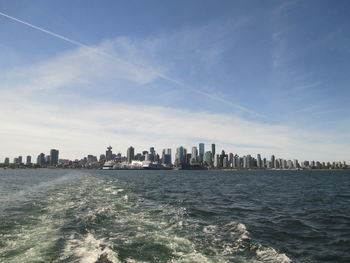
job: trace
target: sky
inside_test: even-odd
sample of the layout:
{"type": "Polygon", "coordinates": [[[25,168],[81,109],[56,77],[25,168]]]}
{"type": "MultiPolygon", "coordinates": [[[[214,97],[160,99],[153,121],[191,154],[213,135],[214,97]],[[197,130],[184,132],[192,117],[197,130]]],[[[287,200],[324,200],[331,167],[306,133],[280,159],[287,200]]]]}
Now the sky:
{"type": "Polygon", "coordinates": [[[159,153],[165,147],[175,149],[181,145],[189,149],[203,141],[208,151],[212,142],[217,148],[240,155],[259,153],[268,158],[273,154],[280,158],[289,159],[350,162],[350,15],[350,0],[302,0],[199,1],[193,0],[163,1],[67,0],[56,1],[50,0],[0,0],[0,163],[6,157],[33,155],[34,159],[41,152],[48,154],[51,148],[60,149],[60,158],[79,159],[89,154],[100,156],[110,144],[115,152],[125,153],[131,144],[137,153],[154,146],[159,153]]]}

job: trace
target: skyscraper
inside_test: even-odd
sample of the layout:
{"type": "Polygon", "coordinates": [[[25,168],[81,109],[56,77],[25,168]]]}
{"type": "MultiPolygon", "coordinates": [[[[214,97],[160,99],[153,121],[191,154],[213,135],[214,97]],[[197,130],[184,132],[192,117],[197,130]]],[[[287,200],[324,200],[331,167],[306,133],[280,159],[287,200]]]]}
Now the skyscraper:
{"type": "Polygon", "coordinates": [[[216,152],[215,149],[215,144],[212,144],[211,147],[212,156],[214,157],[216,152]]]}
{"type": "Polygon", "coordinates": [[[110,145],[108,148],[107,146],[106,157],[106,161],[111,161],[113,159],[112,148],[110,145]]]}
{"type": "Polygon", "coordinates": [[[204,143],[199,143],[199,155],[203,156],[205,152],[205,147],[204,143]]]}
{"type": "Polygon", "coordinates": [[[177,148],[175,158],[175,164],[176,166],[183,165],[186,163],[186,149],[182,146],[181,146],[177,148]]]}
{"type": "Polygon", "coordinates": [[[128,163],[131,163],[134,158],[134,149],[131,145],[127,150],[127,159],[128,163]]]}
{"type": "Polygon", "coordinates": [[[275,157],[273,154],[271,157],[271,168],[275,168],[275,157]]]}
{"type": "Polygon", "coordinates": [[[26,159],[26,165],[31,165],[31,156],[27,156],[26,159]]]}
{"type": "Polygon", "coordinates": [[[51,149],[50,154],[50,165],[58,165],[59,153],[59,151],[55,149],[51,149]]]}
{"type": "Polygon", "coordinates": [[[197,163],[198,159],[198,150],[196,146],[194,146],[192,147],[191,156],[190,163],[193,164],[197,163]]]}
{"type": "Polygon", "coordinates": [[[204,165],[209,166],[209,167],[213,166],[213,162],[212,159],[213,161],[212,153],[210,151],[206,151],[208,152],[205,152],[204,156],[204,160],[203,161],[204,165]]]}
{"type": "Polygon", "coordinates": [[[165,165],[171,165],[172,161],[171,160],[171,149],[169,148],[167,149],[163,149],[162,156],[162,163],[165,165]]]}
{"type": "Polygon", "coordinates": [[[150,147],[150,150],[149,155],[150,161],[154,162],[155,161],[155,157],[156,155],[154,147],[150,147]]]}
{"type": "Polygon", "coordinates": [[[10,164],[10,160],[9,157],[6,157],[4,163],[5,165],[9,165],[10,164]]]}
{"type": "Polygon", "coordinates": [[[45,155],[44,153],[40,153],[37,158],[37,164],[40,166],[44,166],[46,164],[45,161],[45,155]]]}
{"type": "Polygon", "coordinates": [[[258,168],[262,168],[262,161],[261,156],[259,153],[257,156],[257,166],[258,168]]]}

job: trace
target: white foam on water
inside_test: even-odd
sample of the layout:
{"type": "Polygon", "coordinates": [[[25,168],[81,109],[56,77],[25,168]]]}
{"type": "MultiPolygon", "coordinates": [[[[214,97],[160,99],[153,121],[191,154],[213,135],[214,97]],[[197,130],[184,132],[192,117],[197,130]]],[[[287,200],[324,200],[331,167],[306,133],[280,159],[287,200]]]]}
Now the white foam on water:
{"type": "Polygon", "coordinates": [[[77,258],[80,263],[95,263],[98,259],[102,257],[106,257],[111,263],[119,263],[118,254],[109,247],[111,244],[106,243],[104,239],[96,239],[93,234],[89,233],[82,239],[75,239],[73,234],[67,242],[62,254],[59,260],[68,260],[73,258],[77,258]]]}
{"type": "Polygon", "coordinates": [[[1,235],[1,240],[5,245],[0,250],[0,254],[5,254],[11,251],[20,251],[22,252],[16,255],[6,259],[6,262],[12,263],[25,262],[35,262],[50,261],[50,257],[47,255],[47,251],[49,251],[59,239],[60,235],[59,231],[64,224],[63,220],[56,215],[66,208],[65,206],[52,206],[47,208],[48,210],[47,214],[40,215],[37,217],[32,217],[35,223],[28,225],[24,225],[14,231],[10,235],[1,235]]]}
{"type": "Polygon", "coordinates": [[[203,227],[203,232],[208,234],[215,233],[217,230],[217,226],[213,225],[210,225],[203,227]]]}
{"type": "Polygon", "coordinates": [[[264,247],[260,246],[256,251],[256,254],[257,258],[263,262],[267,262],[284,263],[289,263],[293,261],[283,253],[279,253],[274,249],[270,247],[264,247]]]}
{"type": "Polygon", "coordinates": [[[113,190],[111,193],[111,194],[116,195],[124,191],[124,189],[115,189],[117,190],[113,190]]]}

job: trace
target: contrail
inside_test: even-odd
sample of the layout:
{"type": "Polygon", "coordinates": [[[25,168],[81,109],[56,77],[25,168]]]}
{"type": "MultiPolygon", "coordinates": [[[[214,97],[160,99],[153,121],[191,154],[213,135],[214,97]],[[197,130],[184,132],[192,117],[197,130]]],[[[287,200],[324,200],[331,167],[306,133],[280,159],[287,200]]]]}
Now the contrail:
{"type": "MultiPolygon", "coordinates": [[[[173,83],[188,89],[196,93],[207,97],[213,100],[221,102],[236,108],[237,109],[251,114],[256,116],[263,117],[263,114],[257,113],[239,105],[218,96],[196,89],[190,86],[179,80],[170,77],[158,72],[154,71],[158,77],[169,81],[173,83]]],[[[48,34],[55,37],[68,42],[79,47],[87,48],[87,49],[91,50],[96,53],[112,58],[119,61],[123,61],[121,59],[99,50],[97,50],[89,46],[75,40],[68,38],[64,36],[50,31],[25,21],[6,14],[1,12],[0,11],[0,15],[35,29],[48,34]]],[[[130,61],[129,63],[133,64],[130,61]]]]}
{"type": "Polygon", "coordinates": [[[17,22],[21,23],[30,27],[38,30],[53,36],[66,41],[75,45],[82,47],[89,47],[77,41],[76,41],[55,33],[42,28],[34,25],[27,22],[11,16],[4,13],[0,12],[0,16],[1,15],[17,22]]]}

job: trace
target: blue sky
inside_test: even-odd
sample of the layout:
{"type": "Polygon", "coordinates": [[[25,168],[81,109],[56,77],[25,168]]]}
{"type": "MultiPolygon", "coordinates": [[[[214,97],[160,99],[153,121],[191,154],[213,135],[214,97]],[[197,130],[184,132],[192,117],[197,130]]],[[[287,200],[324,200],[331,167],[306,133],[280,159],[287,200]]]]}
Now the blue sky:
{"type": "Polygon", "coordinates": [[[183,145],[188,148],[201,142],[216,142],[218,147],[241,155],[262,153],[267,156],[275,154],[282,158],[315,159],[324,161],[341,160],[350,161],[350,121],[349,117],[350,73],[350,1],[142,1],[16,1],[0,1],[0,12],[48,31],[44,32],[0,14],[0,91],[3,97],[1,105],[0,157],[30,154],[34,155],[55,147],[61,149],[62,157],[77,158],[90,153],[99,155],[109,143],[124,154],[129,145],[134,145],[138,151],[153,145],[159,151],[163,148],[183,145]],[[64,40],[52,34],[57,34],[71,41],[64,40]]]}

